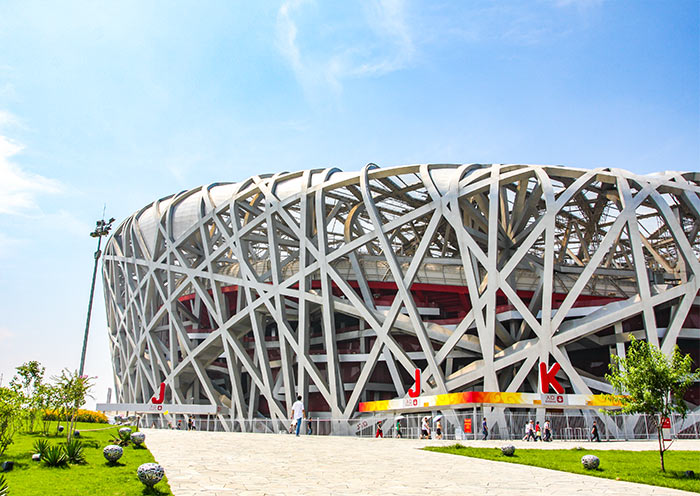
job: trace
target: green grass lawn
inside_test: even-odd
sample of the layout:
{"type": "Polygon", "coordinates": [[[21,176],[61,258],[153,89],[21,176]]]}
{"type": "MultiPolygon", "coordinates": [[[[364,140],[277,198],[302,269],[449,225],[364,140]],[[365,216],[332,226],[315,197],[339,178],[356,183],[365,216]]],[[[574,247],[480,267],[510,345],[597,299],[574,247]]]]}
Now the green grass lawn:
{"type": "MultiPolygon", "coordinates": [[[[117,465],[110,466],[103,456],[102,449],[109,444],[113,444],[110,440],[112,435],[116,436],[118,428],[114,426],[106,430],[89,432],[90,429],[103,429],[108,426],[104,424],[79,423],[77,429],[81,431],[81,439],[85,447],[86,463],[81,465],[69,465],[65,468],[54,468],[46,466],[44,462],[35,462],[31,460],[35,440],[43,436],[39,434],[25,434],[19,433],[14,437],[14,441],[0,458],[0,461],[13,460],[15,465],[13,470],[4,474],[10,486],[10,496],[39,495],[74,496],[124,496],[150,494],[155,495],[172,495],[165,477],[152,491],[146,488],[139,480],[136,474],[138,466],[144,463],[153,462],[154,458],[148,449],[136,448],[132,445],[123,448],[124,453],[117,465]]],[[[49,436],[50,445],[65,444],[65,436],[49,436]]],[[[51,432],[56,432],[54,423],[51,432]]]]}
{"type": "Polygon", "coordinates": [[[659,451],[637,451],[580,449],[557,450],[541,449],[517,449],[512,457],[502,455],[500,448],[481,448],[467,447],[458,444],[445,447],[426,447],[425,450],[459,455],[490,460],[534,466],[592,476],[673,488],[700,493],[700,453],[695,451],[667,451],[664,457],[666,472],[660,472],[659,451]],[[598,470],[586,470],[581,463],[581,457],[587,454],[597,455],[601,462],[598,470]],[[696,479],[684,478],[685,470],[694,470],[696,479]]]}

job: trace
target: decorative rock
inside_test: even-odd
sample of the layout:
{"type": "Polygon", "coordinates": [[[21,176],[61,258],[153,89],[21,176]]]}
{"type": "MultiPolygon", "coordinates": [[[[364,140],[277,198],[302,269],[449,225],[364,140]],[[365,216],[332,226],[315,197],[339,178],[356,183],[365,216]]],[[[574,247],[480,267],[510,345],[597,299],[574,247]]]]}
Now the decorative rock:
{"type": "Polygon", "coordinates": [[[582,465],[587,469],[592,470],[599,468],[600,461],[598,457],[594,455],[584,455],[581,460],[582,465]]]}
{"type": "Polygon", "coordinates": [[[515,450],[515,446],[511,445],[506,445],[501,447],[502,454],[506,456],[513,456],[515,450]]]}
{"type": "Polygon", "coordinates": [[[149,487],[153,487],[156,484],[161,481],[164,475],[164,470],[159,464],[155,463],[146,463],[139,466],[137,470],[137,474],[140,481],[145,485],[149,487]]]}
{"type": "Polygon", "coordinates": [[[80,437],[80,431],[76,430],[74,432],[74,437],[80,437]]]}
{"type": "Polygon", "coordinates": [[[103,450],[103,454],[106,459],[110,462],[115,462],[120,459],[123,454],[123,448],[117,445],[107,445],[103,450]]]}
{"type": "Polygon", "coordinates": [[[136,432],[131,434],[131,440],[135,445],[139,446],[144,443],[145,439],[145,433],[141,432],[136,432]]]}
{"type": "Polygon", "coordinates": [[[64,426],[60,425],[58,427],[58,432],[60,433],[64,431],[64,426]]]}
{"type": "Polygon", "coordinates": [[[684,476],[687,478],[695,479],[695,474],[693,470],[688,470],[684,472],[684,476]]]}
{"type": "Polygon", "coordinates": [[[130,436],[132,431],[130,427],[123,427],[119,429],[119,437],[122,439],[129,439],[130,436]]]}
{"type": "Polygon", "coordinates": [[[32,455],[32,460],[38,462],[41,460],[41,455],[40,453],[36,453],[32,455]]]}
{"type": "Polygon", "coordinates": [[[4,461],[1,466],[3,472],[8,472],[12,470],[14,466],[14,462],[12,461],[4,461]]]}

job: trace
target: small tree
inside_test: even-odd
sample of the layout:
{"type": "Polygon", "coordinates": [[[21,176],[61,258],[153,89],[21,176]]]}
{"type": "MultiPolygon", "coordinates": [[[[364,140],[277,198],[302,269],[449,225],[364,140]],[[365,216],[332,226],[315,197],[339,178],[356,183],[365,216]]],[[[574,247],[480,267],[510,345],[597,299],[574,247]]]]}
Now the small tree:
{"type": "Polygon", "coordinates": [[[87,375],[79,376],[77,371],[71,372],[65,369],[60,376],[55,378],[56,382],[57,392],[61,406],[61,412],[59,419],[65,415],[66,420],[70,419],[68,428],[67,441],[71,441],[75,422],[75,417],[79,408],[84,404],[89,390],[93,385],[91,379],[87,375]]]}
{"type": "Polygon", "coordinates": [[[34,428],[34,424],[42,410],[42,401],[40,397],[45,369],[38,361],[29,361],[16,368],[17,374],[12,380],[10,385],[21,397],[23,410],[27,423],[27,432],[33,432],[34,428]]]}
{"type": "Polygon", "coordinates": [[[57,413],[59,408],[57,398],[58,398],[57,387],[48,383],[42,383],[37,391],[38,399],[38,403],[42,413],[42,432],[45,437],[49,435],[50,426],[52,417],[48,414],[50,409],[57,413]]]}
{"type": "Polygon", "coordinates": [[[22,400],[19,394],[13,389],[0,386],[0,456],[4,453],[7,448],[13,441],[14,435],[21,424],[22,414],[22,400]]]}
{"type": "Polygon", "coordinates": [[[633,337],[624,358],[611,354],[610,373],[605,376],[617,393],[623,395],[620,399],[622,406],[621,410],[605,412],[612,414],[626,413],[631,414],[645,414],[651,416],[657,429],[661,470],[665,472],[664,461],[664,453],[670,446],[665,446],[662,434],[663,419],[669,417],[675,412],[685,418],[687,411],[687,406],[683,399],[685,393],[695,380],[700,379],[700,369],[693,370],[693,361],[690,355],[683,355],[676,346],[670,359],[658,348],[645,341],[637,341],[633,337]]]}

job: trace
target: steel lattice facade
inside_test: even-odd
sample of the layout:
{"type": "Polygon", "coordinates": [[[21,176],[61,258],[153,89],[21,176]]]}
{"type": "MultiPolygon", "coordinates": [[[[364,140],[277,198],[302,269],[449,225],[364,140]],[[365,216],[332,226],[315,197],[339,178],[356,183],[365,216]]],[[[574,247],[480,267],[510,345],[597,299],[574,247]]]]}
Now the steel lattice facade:
{"type": "MultiPolygon", "coordinates": [[[[589,170],[537,165],[411,165],[383,169],[370,164],[357,173],[328,169],[256,176],[239,183],[216,183],[156,201],[126,219],[112,235],[104,252],[103,272],[111,350],[118,401],[132,403],[147,402],[165,381],[167,403],[217,404],[222,428],[237,429],[253,418],[287,419],[295,394],[302,394],[313,416],[339,419],[349,425],[358,417],[357,402],[406,396],[416,368],[422,369],[425,395],[471,390],[537,392],[538,361],[561,364],[558,379],[568,393],[612,392],[604,377],[611,353],[623,354],[631,336],[651,341],[669,354],[677,343],[697,357],[700,322],[698,276],[700,272],[700,174],[669,172],[644,176],[614,169],[589,170]]],[[[700,404],[696,387],[688,399],[700,404]]]]}

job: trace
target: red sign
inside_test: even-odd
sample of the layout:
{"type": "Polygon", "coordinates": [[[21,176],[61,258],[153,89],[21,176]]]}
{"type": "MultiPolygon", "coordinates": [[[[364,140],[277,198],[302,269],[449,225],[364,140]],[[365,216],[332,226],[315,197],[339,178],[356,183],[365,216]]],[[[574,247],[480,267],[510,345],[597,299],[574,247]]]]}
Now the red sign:
{"type": "Polygon", "coordinates": [[[415,383],[414,388],[408,390],[409,397],[413,398],[417,398],[420,394],[421,388],[421,383],[420,379],[421,373],[420,369],[416,368],[415,371],[415,383]]]}
{"type": "Polygon", "coordinates": [[[152,403],[155,404],[162,404],[164,400],[165,385],[166,384],[162,382],[160,385],[159,394],[158,398],[155,396],[151,398],[152,403]]]}
{"type": "Polygon", "coordinates": [[[661,424],[663,440],[666,441],[671,441],[671,423],[670,418],[666,417],[662,419],[662,426],[661,424]]]}
{"type": "Polygon", "coordinates": [[[560,369],[560,365],[556,361],[548,371],[546,362],[540,362],[540,381],[541,393],[548,394],[550,385],[554,388],[557,393],[562,394],[564,393],[564,389],[555,378],[556,374],[560,369]]]}
{"type": "Polygon", "coordinates": [[[465,418],[464,421],[464,433],[472,433],[472,419],[470,418],[465,418]]]}

